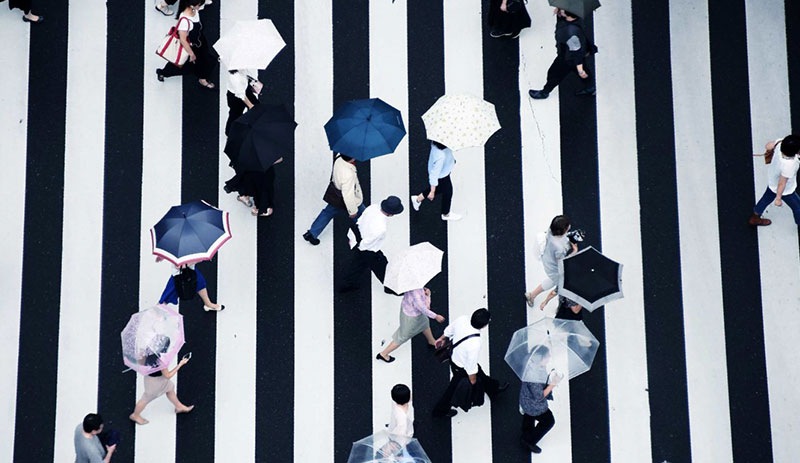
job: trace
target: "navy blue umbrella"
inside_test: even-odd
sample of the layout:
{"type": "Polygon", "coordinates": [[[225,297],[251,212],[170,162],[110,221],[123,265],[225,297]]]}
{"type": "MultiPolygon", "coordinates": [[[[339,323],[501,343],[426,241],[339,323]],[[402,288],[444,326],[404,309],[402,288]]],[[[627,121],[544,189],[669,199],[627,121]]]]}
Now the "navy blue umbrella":
{"type": "Polygon", "coordinates": [[[229,223],[229,214],[208,204],[204,201],[196,201],[172,207],[150,231],[153,250],[153,254],[168,260],[177,266],[183,265],[188,263],[211,259],[220,247],[231,238],[229,223]]]}
{"type": "Polygon", "coordinates": [[[324,126],[331,150],[341,153],[361,161],[365,161],[386,154],[392,153],[406,134],[400,111],[394,108],[378,98],[348,101],[337,109],[333,116],[324,126]]]}

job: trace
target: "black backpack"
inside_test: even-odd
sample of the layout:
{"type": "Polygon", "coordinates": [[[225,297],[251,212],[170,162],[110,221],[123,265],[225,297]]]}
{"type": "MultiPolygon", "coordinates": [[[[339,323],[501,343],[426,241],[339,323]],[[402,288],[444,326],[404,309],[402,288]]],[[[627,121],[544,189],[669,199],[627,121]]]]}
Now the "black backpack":
{"type": "Polygon", "coordinates": [[[181,300],[192,300],[197,291],[197,274],[195,270],[188,267],[188,265],[180,268],[180,273],[174,276],[174,281],[177,294],[181,300]]]}

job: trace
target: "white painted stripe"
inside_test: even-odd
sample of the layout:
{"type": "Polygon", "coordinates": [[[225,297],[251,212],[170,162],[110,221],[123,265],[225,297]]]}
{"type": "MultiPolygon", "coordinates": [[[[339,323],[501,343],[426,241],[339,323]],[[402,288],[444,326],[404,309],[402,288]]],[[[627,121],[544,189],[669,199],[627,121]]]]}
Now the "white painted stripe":
{"type": "Polygon", "coordinates": [[[332,113],[333,69],[332,36],[332,0],[321,0],[313,2],[295,2],[295,119],[298,124],[295,134],[295,348],[295,392],[294,436],[306,436],[310,430],[315,435],[314,446],[300,439],[295,439],[294,461],[329,461],[333,455],[334,413],[333,278],[332,226],[319,236],[323,243],[313,248],[301,238],[324,205],[321,198],[331,173],[330,153],[323,127],[332,113]]]}
{"type": "MultiPolygon", "coordinates": [[[[521,130],[526,282],[527,289],[531,290],[541,283],[546,276],[540,260],[537,256],[537,234],[546,231],[553,217],[562,213],[561,165],[558,86],[547,100],[532,100],[528,94],[528,89],[542,89],[547,71],[555,55],[553,33],[555,22],[552,8],[545,2],[531,2],[527,5],[529,13],[536,23],[520,35],[520,118],[521,130]]],[[[557,463],[572,460],[571,425],[568,381],[564,381],[556,389],[550,407],[557,424],[538,444],[545,450],[534,459],[546,463],[557,463]]],[[[518,310],[526,310],[528,324],[533,323],[545,316],[554,317],[557,307],[557,301],[552,301],[545,311],[539,310],[539,305],[547,293],[543,293],[538,299],[533,309],[527,309],[520,293],[518,310]]]]}
{"type": "Polygon", "coordinates": [[[727,377],[723,307],[716,191],[710,68],[710,57],[707,1],[677,0],[670,5],[671,54],[677,191],[679,206],[681,265],[689,414],[693,461],[732,461],[727,377]]]}
{"type": "Polygon", "coordinates": [[[625,298],[610,304],[603,309],[606,323],[606,342],[611,452],[611,461],[645,461],[650,459],[651,452],[644,313],[641,238],[640,232],[634,90],[632,34],[632,12],[629,2],[612,3],[608,2],[594,18],[596,42],[612,52],[596,54],[599,180],[603,253],[624,264],[623,282],[625,298]]]}
{"type": "MultiPolygon", "coordinates": [[[[156,79],[155,69],[164,65],[165,61],[154,54],[155,48],[175,20],[154,11],[152,2],[145,2],[144,81],[144,108],[142,189],[140,247],[140,310],[148,308],[157,303],[172,270],[172,266],[166,260],[157,264],[153,255],[149,230],[171,207],[180,203],[182,127],[182,77],[173,77],[162,83],[156,79]]],[[[136,426],[135,461],[142,463],[157,461],[173,461],[175,457],[175,443],[176,435],[174,406],[163,396],[148,405],[142,416],[151,422],[145,426],[136,426]]],[[[143,392],[143,378],[137,374],[137,401],[143,392]]],[[[171,380],[179,385],[178,375],[171,380]]],[[[185,368],[193,368],[190,362],[185,368]]],[[[129,405],[132,411],[135,401],[129,405]]]]}
{"type": "Polygon", "coordinates": [[[25,195],[28,104],[29,52],[30,26],[20,20],[16,11],[0,15],[0,67],[13,74],[13,78],[4,79],[0,89],[0,147],[3,167],[0,171],[0,197],[4,198],[0,210],[8,220],[0,246],[0,260],[3,266],[3,276],[0,280],[0,291],[5,301],[0,310],[3,314],[3,321],[0,325],[0,339],[5,340],[5,348],[0,351],[0,362],[8,367],[0,381],[0,416],[4,417],[0,422],[0,461],[13,461],[19,339],[25,195]]]}
{"type": "MultiPolygon", "coordinates": [[[[214,445],[215,461],[255,461],[256,425],[255,410],[256,392],[256,277],[257,273],[256,250],[256,220],[245,206],[238,202],[236,193],[225,194],[221,186],[236,173],[228,165],[229,159],[223,152],[226,141],[224,129],[228,113],[226,94],[227,69],[221,65],[219,85],[220,92],[219,133],[219,181],[220,187],[219,208],[229,212],[233,237],[218,253],[218,302],[226,305],[226,311],[217,315],[215,396],[216,396],[214,445]]],[[[220,2],[220,31],[222,37],[239,20],[256,19],[258,14],[258,2],[254,0],[235,2],[220,2]]]]}
{"type": "MultiPolygon", "coordinates": [[[[458,163],[451,176],[454,190],[452,212],[463,214],[462,221],[448,223],[448,248],[444,257],[448,259],[449,282],[450,322],[462,315],[469,315],[479,307],[488,307],[486,265],[486,231],[484,149],[480,148],[468,148],[455,153],[458,163]]],[[[455,0],[444,0],[445,94],[468,93],[479,97],[483,96],[482,27],[481,0],[472,0],[466,2],[455,0]]],[[[491,404],[487,397],[485,406],[471,409],[469,413],[460,413],[452,419],[453,463],[481,462],[492,462],[491,439],[491,404]]],[[[484,339],[479,362],[485,372],[490,375],[488,338],[492,329],[488,327],[482,331],[484,339]]],[[[435,213],[429,210],[424,213],[435,213]]]]}
{"type": "Polygon", "coordinates": [[[97,410],[98,355],[100,320],[100,295],[102,262],[103,192],[105,129],[105,87],[97,82],[105,82],[106,70],[105,42],[92,39],[106,36],[106,12],[104,8],[73,9],[69,17],[64,178],[64,202],[60,314],[54,457],[55,461],[69,461],[74,458],[73,430],[87,413],[97,410]]]}
{"type": "MultiPolygon", "coordinates": [[[[795,309],[800,298],[800,283],[796,277],[800,261],[797,244],[797,229],[788,205],[778,209],[773,204],[764,215],[773,221],[772,226],[759,228],[759,245],[765,349],[767,366],[773,458],[776,463],[796,460],[800,450],[800,443],[796,438],[797,421],[796,412],[800,407],[800,399],[795,391],[800,379],[800,371],[796,367],[800,362],[800,351],[793,347],[800,327],[800,315],[795,309]]],[[[788,99],[789,91],[784,10],[783,2],[775,0],[757,1],[747,0],[746,7],[747,37],[752,137],[754,153],[763,152],[765,143],[791,133],[790,109],[788,99]]],[[[761,158],[754,158],[755,198],[759,199],[766,187],[766,168],[761,158]]]]}
{"type": "MultiPolygon", "coordinates": [[[[393,2],[375,2],[370,5],[369,25],[370,75],[370,87],[371,97],[377,97],[401,111],[407,131],[409,122],[408,114],[407,23],[406,16],[407,0],[393,2]]],[[[409,245],[409,216],[413,211],[408,199],[408,136],[407,135],[393,153],[370,161],[371,197],[374,204],[392,194],[400,198],[406,208],[402,214],[390,218],[386,241],[383,250],[388,259],[409,245]]],[[[411,340],[392,354],[397,360],[390,365],[376,360],[372,362],[373,429],[378,432],[388,423],[391,402],[390,391],[395,384],[402,383],[413,389],[411,369],[411,340]]],[[[401,298],[385,294],[379,281],[372,277],[372,357],[383,348],[380,341],[390,342],[392,333],[397,329],[401,298]]]]}

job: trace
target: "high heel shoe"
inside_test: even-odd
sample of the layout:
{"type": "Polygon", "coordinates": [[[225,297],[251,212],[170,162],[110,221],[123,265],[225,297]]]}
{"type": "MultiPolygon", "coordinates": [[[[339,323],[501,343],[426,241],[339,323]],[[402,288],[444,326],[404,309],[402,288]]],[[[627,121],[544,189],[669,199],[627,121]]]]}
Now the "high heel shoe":
{"type": "Polygon", "coordinates": [[[211,311],[220,312],[224,310],[225,308],[225,306],[221,304],[219,304],[219,308],[217,309],[207,306],[204,305],[204,311],[211,311]]]}

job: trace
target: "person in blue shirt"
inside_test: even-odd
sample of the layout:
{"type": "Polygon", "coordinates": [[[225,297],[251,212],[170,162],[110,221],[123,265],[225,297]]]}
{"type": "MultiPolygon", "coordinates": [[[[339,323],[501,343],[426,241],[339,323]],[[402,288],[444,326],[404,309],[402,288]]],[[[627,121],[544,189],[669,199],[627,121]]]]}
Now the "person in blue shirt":
{"type": "Polygon", "coordinates": [[[447,221],[454,221],[459,220],[463,217],[456,213],[450,211],[453,193],[453,186],[450,178],[450,174],[456,162],[451,149],[441,143],[431,140],[431,149],[429,157],[428,166],[429,186],[420,194],[411,196],[411,203],[414,210],[418,211],[425,198],[431,201],[433,201],[437,195],[442,197],[441,210],[441,219],[447,221]]]}

